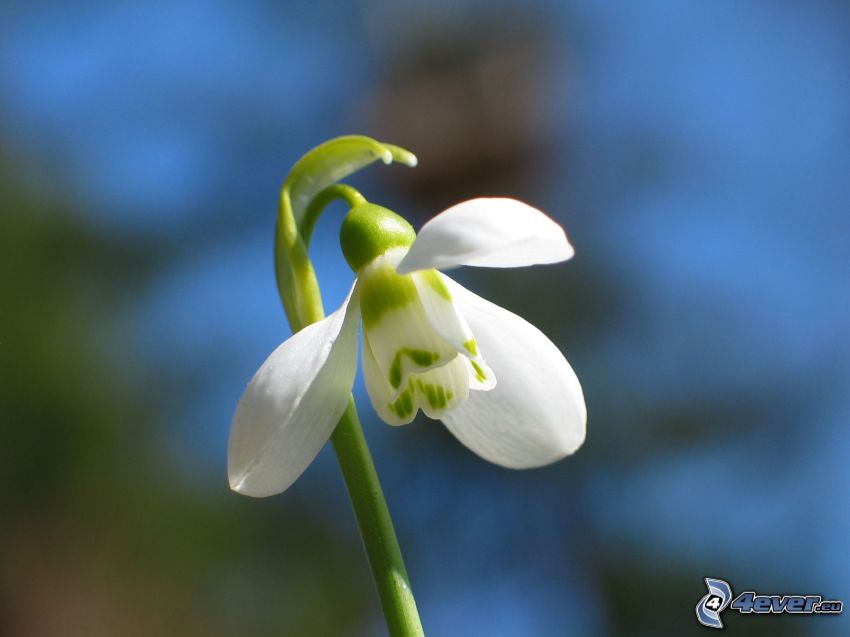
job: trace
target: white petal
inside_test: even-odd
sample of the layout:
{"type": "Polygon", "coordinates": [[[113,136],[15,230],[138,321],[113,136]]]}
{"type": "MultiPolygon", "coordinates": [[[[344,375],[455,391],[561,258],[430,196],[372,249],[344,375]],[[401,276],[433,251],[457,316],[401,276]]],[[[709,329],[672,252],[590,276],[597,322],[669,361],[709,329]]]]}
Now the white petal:
{"type": "Polygon", "coordinates": [[[439,336],[471,361],[468,366],[470,389],[488,391],[498,382],[495,375],[480,355],[474,335],[453,302],[444,275],[434,270],[414,272],[411,276],[415,284],[428,321],[439,336]]]}
{"type": "Polygon", "coordinates": [[[498,378],[498,384],[490,392],[471,392],[466,402],[443,416],[444,425],[467,447],[485,459],[508,468],[530,468],[548,464],[574,452],[585,440],[586,408],[580,384],[574,372],[557,347],[540,331],[522,318],[476,295],[448,278],[447,283],[457,305],[476,337],[481,351],[498,378]]]}
{"type": "Polygon", "coordinates": [[[253,377],[238,404],[230,435],[228,454],[228,474],[231,488],[246,495],[261,497],[282,492],[294,482],[316,456],[330,436],[346,407],[356,372],[359,308],[350,295],[338,310],[321,321],[308,326],[288,339],[271,354],[253,377]]]}
{"type": "Polygon", "coordinates": [[[462,265],[503,268],[560,262],[571,258],[574,252],[561,226],[543,212],[516,200],[507,198],[479,198],[457,204],[436,216],[423,226],[406,256],[399,265],[397,271],[402,274],[430,268],[447,269],[462,265]]]}

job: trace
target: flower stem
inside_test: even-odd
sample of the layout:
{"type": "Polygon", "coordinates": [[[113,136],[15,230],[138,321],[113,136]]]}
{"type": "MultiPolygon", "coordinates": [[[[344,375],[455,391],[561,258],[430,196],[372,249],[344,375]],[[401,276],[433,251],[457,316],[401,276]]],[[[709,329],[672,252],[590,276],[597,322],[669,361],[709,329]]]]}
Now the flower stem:
{"type": "Polygon", "coordinates": [[[379,595],[390,635],[394,637],[420,637],[424,634],[393,525],[380,484],[358,417],[353,396],[332,437],[332,441],[347,488],[379,595]]]}

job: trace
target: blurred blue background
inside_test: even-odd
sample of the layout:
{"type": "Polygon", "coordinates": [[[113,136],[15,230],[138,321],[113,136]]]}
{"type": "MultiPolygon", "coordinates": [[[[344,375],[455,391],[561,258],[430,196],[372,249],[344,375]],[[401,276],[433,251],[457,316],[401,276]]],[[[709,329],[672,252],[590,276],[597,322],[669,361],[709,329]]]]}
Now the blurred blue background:
{"type": "MultiPolygon", "coordinates": [[[[330,449],[282,496],[256,502],[228,492],[225,471],[226,442],[235,402],[258,365],[289,332],[275,289],[271,251],[277,192],[290,165],[310,147],[339,134],[362,133],[412,149],[421,159],[417,169],[373,167],[352,181],[366,196],[420,223],[456,201],[482,195],[509,195],[537,205],[562,221],[578,253],[570,263],[522,271],[459,271],[463,283],[539,325],[565,352],[583,383],[589,408],[588,440],[576,456],[543,470],[517,473],[491,466],[463,449],[438,423],[421,418],[405,429],[386,428],[364,407],[363,422],[394,517],[428,636],[685,635],[704,632],[693,616],[707,576],[727,578],[735,590],[821,594],[850,602],[850,214],[850,6],[845,2],[405,2],[107,3],[6,2],[0,8],[0,631],[11,637],[59,635],[380,635],[384,629],[342,481],[330,449]]],[[[351,279],[335,240],[343,209],[333,208],[318,225],[313,254],[329,309],[341,302],[351,279]]],[[[741,617],[723,615],[733,635],[845,635],[848,617],[741,617]]]]}

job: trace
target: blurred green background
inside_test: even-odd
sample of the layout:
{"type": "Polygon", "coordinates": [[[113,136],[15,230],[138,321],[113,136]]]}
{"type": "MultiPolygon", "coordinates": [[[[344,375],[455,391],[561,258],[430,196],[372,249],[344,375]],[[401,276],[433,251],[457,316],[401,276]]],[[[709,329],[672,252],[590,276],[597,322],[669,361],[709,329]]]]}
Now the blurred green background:
{"type": "MultiPolygon", "coordinates": [[[[289,167],[307,149],[336,134],[365,133],[417,152],[419,168],[373,167],[353,181],[366,195],[420,223],[454,202],[480,195],[509,195],[535,204],[563,222],[578,254],[569,264],[516,271],[462,270],[463,283],[534,322],[561,346],[582,380],[588,403],[588,440],[577,455],[545,470],[517,473],[493,467],[466,451],[438,424],[424,418],[395,430],[377,422],[357,381],[364,425],[394,517],[428,636],[700,635],[694,612],[708,575],[729,580],[736,591],[812,593],[850,601],[850,470],[850,250],[850,67],[850,7],[844,2],[627,3],[563,2],[358,2],[109,4],[87,1],[69,4],[8,2],[0,6],[0,634],[6,637],[148,635],[362,636],[383,634],[382,621],[341,478],[327,448],[289,492],[263,501],[231,494],[225,476],[226,440],[235,403],[257,366],[289,333],[275,290],[271,250],[277,192],[289,167]]],[[[846,635],[847,617],[732,616],[722,615],[731,635],[846,635]]],[[[335,242],[342,209],[334,208],[318,225],[313,251],[328,309],[341,302],[351,278],[335,242]]]]}

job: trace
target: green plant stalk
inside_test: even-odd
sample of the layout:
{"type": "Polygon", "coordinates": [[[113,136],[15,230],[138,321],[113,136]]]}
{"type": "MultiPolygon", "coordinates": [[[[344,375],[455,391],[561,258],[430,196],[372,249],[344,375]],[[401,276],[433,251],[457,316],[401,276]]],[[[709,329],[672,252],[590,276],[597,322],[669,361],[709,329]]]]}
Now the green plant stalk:
{"type": "Polygon", "coordinates": [[[424,634],[413,594],[393,525],[373,462],[359,420],[352,396],[348,406],[334,432],[331,439],[345,481],[380,598],[384,615],[390,634],[394,637],[420,637],[424,634]]]}
{"type": "MultiPolygon", "coordinates": [[[[331,438],[354,512],[381,603],[382,609],[391,637],[425,637],[401,552],[387,505],[357,413],[354,398],[350,396],[348,405],[331,438]]],[[[278,277],[278,288],[294,333],[324,318],[320,291],[314,270],[307,254],[309,239],[318,216],[326,205],[336,199],[344,199],[350,206],[363,201],[362,196],[349,186],[331,186],[316,194],[307,209],[305,236],[300,232],[293,216],[288,189],[285,184],[281,194],[275,245],[275,258],[278,277]]]]}
{"type": "Polygon", "coordinates": [[[355,189],[345,184],[338,183],[327,187],[314,196],[306,208],[303,218],[298,228],[305,246],[309,245],[315,225],[321,213],[329,204],[338,199],[344,200],[350,209],[365,202],[365,198],[355,189]]]}

